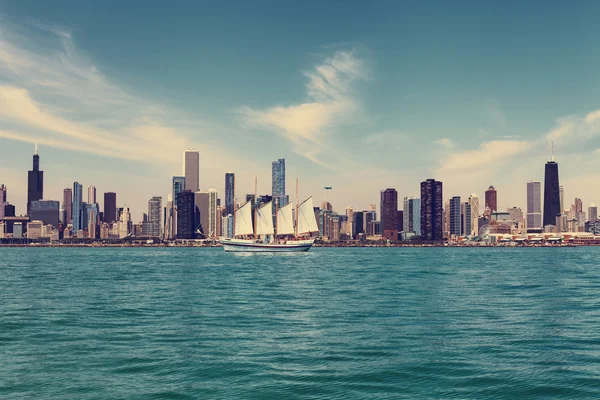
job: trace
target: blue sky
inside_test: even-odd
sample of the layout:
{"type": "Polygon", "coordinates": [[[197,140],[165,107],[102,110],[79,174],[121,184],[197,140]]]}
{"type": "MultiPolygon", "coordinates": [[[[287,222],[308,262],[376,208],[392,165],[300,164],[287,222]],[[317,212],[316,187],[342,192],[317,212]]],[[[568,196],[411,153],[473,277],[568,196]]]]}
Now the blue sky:
{"type": "Polygon", "coordinates": [[[94,184],[100,192],[117,191],[119,204],[129,203],[137,219],[151,196],[168,194],[171,176],[181,172],[181,153],[186,147],[198,148],[201,153],[201,187],[223,191],[225,171],[237,172],[238,196],[253,190],[253,176],[258,175],[260,192],[270,192],[270,162],[283,155],[288,161],[288,193],[298,175],[302,194],[323,198],[323,185],[334,186],[328,198],[340,212],[349,204],[361,209],[379,201],[379,189],[396,187],[401,197],[418,195],[418,182],[431,176],[444,182],[445,197],[483,193],[492,184],[498,189],[500,207],[525,206],[525,183],[531,179],[542,180],[549,140],[554,139],[567,201],[578,195],[587,203],[600,200],[600,95],[599,4],[595,2],[560,3],[530,2],[508,4],[473,2],[374,2],[232,2],[222,3],[182,2],[166,7],[163,2],[0,1],[0,147],[2,151],[0,182],[9,185],[9,199],[23,209],[33,143],[39,140],[46,181],[46,198],[57,198],[75,179],[85,186],[94,184]]]}

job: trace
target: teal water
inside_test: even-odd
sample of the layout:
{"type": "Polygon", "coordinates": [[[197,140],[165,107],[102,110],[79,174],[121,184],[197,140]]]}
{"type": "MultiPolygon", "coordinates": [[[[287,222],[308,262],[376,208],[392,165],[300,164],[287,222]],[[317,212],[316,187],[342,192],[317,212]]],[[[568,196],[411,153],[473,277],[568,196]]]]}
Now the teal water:
{"type": "Polygon", "coordinates": [[[512,249],[424,249],[402,248],[315,249],[303,254],[228,254],[219,249],[150,249],[2,248],[0,252],[0,398],[5,399],[148,399],[243,398],[272,399],[501,398],[600,398],[600,248],[512,249]]]}

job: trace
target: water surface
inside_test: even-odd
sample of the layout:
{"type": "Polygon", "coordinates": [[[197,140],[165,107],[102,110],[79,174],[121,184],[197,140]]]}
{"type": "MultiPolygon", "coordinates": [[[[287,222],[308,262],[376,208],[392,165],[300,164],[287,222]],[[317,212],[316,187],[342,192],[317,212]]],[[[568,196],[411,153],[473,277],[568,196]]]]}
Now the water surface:
{"type": "Polygon", "coordinates": [[[503,249],[387,248],[314,249],[307,253],[246,255],[225,253],[219,249],[36,248],[0,248],[0,397],[4,399],[48,398],[53,399],[147,398],[176,399],[215,398],[296,399],[360,398],[365,399],[406,398],[600,398],[600,248],[503,249]]]}

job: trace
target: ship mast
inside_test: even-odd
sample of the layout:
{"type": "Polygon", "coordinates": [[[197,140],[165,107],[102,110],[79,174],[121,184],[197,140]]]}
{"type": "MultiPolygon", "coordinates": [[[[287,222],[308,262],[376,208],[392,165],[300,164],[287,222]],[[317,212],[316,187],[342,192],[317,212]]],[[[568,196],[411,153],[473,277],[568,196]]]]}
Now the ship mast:
{"type": "Polygon", "coordinates": [[[298,178],[296,178],[296,197],[295,216],[295,220],[294,235],[296,239],[298,235],[298,178]]]}
{"type": "Polygon", "coordinates": [[[254,202],[255,209],[254,212],[254,219],[253,223],[254,237],[255,241],[257,238],[256,230],[257,222],[257,215],[258,209],[257,204],[258,206],[257,197],[257,178],[255,175],[255,183],[254,202]]]}
{"type": "Polygon", "coordinates": [[[235,227],[237,208],[237,204],[235,196],[235,180],[234,178],[233,193],[234,210],[233,217],[233,228],[232,233],[233,231],[232,238],[235,238],[235,227]]]}

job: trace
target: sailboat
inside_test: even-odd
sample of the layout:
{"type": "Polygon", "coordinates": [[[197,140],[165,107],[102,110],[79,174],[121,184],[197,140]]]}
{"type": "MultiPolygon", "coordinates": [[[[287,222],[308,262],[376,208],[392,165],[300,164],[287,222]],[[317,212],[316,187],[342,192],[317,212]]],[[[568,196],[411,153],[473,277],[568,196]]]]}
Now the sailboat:
{"type": "Polygon", "coordinates": [[[254,222],[252,218],[252,201],[246,202],[235,211],[234,220],[234,233],[233,238],[219,238],[224,250],[230,252],[297,252],[308,251],[314,243],[314,239],[310,238],[310,234],[319,231],[314,213],[312,196],[300,203],[296,200],[294,216],[294,203],[289,203],[277,210],[276,215],[276,226],[274,226],[272,214],[273,206],[271,200],[256,210],[254,222]]]}

